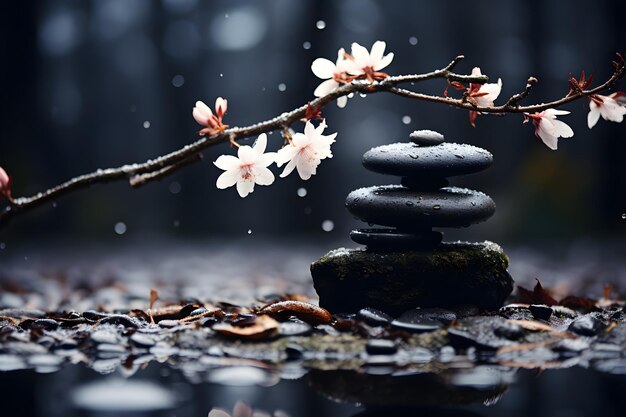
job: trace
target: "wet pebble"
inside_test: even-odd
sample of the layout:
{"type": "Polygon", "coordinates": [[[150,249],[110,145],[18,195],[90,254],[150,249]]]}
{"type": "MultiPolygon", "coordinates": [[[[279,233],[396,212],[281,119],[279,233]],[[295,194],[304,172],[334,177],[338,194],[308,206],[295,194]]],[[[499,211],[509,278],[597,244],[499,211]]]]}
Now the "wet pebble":
{"type": "Polygon", "coordinates": [[[98,345],[97,349],[99,353],[121,354],[126,352],[126,348],[124,346],[117,344],[112,344],[104,343],[98,345]]]}
{"type": "Polygon", "coordinates": [[[553,316],[560,318],[567,318],[572,319],[576,318],[579,314],[575,311],[567,307],[561,306],[550,306],[553,311],[553,316]]]}
{"type": "Polygon", "coordinates": [[[109,315],[108,314],[103,313],[92,310],[88,310],[83,313],[82,316],[87,319],[91,321],[97,321],[107,317],[109,315]]]}
{"type": "Polygon", "coordinates": [[[298,321],[292,320],[294,321],[289,321],[281,323],[279,331],[281,336],[297,336],[309,334],[313,328],[310,325],[302,321],[298,321]]]}
{"type": "Polygon", "coordinates": [[[525,332],[523,328],[519,325],[514,323],[505,322],[498,325],[494,328],[494,333],[496,336],[505,338],[509,340],[517,340],[524,336],[525,332]]]}
{"type": "Polygon", "coordinates": [[[162,320],[158,322],[158,324],[159,326],[165,328],[171,328],[175,327],[179,325],[179,322],[176,320],[162,320]]]}
{"type": "Polygon", "coordinates": [[[138,322],[134,319],[126,315],[122,314],[117,314],[115,315],[111,315],[99,320],[98,324],[108,324],[121,325],[128,328],[135,328],[139,327],[138,322]]]}
{"type": "Polygon", "coordinates": [[[59,342],[56,346],[57,349],[64,350],[72,350],[77,348],[78,344],[75,340],[68,338],[66,338],[59,342]]]}
{"type": "Polygon", "coordinates": [[[135,346],[142,347],[146,348],[154,346],[156,344],[155,340],[151,337],[145,334],[138,333],[134,333],[130,338],[130,340],[135,346]]]}
{"type": "Polygon", "coordinates": [[[50,319],[39,319],[34,321],[34,324],[46,330],[51,331],[56,330],[59,326],[58,322],[54,320],[50,319]]]}
{"type": "Polygon", "coordinates": [[[196,316],[207,312],[208,311],[206,308],[202,307],[195,309],[194,310],[190,312],[190,316],[196,316]]]}
{"type": "Polygon", "coordinates": [[[544,305],[535,304],[529,306],[529,309],[535,319],[541,320],[545,320],[545,321],[549,320],[552,315],[553,311],[551,307],[544,305]]]}
{"type": "Polygon", "coordinates": [[[53,338],[49,336],[41,336],[37,341],[38,344],[47,348],[49,348],[53,346],[56,342],[57,341],[53,338]]]}
{"type": "Polygon", "coordinates": [[[286,356],[286,360],[289,361],[301,360],[304,356],[304,350],[301,346],[293,344],[286,346],[285,350],[286,356]]]}
{"type": "Polygon", "coordinates": [[[393,341],[385,339],[373,339],[368,341],[366,347],[365,346],[366,352],[370,355],[391,355],[396,353],[398,349],[396,345],[393,341]]]}
{"type": "Polygon", "coordinates": [[[448,324],[457,319],[456,314],[452,311],[440,308],[417,308],[415,309],[409,310],[402,314],[397,320],[400,321],[410,323],[421,323],[425,321],[437,321],[443,324],[448,324]]]}
{"type": "Polygon", "coordinates": [[[363,321],[372,326],[384,326],[390,323],[393,319],[391,316],[379,310],[373,308],[364,308],[358,311],[357,318],[363,321]]]}
{"type": "Polygon", "coordinates": [[[96,330],[95,332],[91,333],[90,337],[93,342],[100,344],[116,344],[119,340],[118,334],[115,332],[107,330],[96,330]]]}
{"type": "Polygon", "coordinates": [[[510,304],[499,308],[498,314],[502,316],[509,319],[520,320],[532,320],[533,316],[530,310],[528,305],[522,304],[510,304]]]}
{"type": "Polygon", "coordinates": [[[568,330],[580,335],[585,336],[594,336],[604,329],[605,325],[601,321],[591,314],[587,314],[576,319],[569,325],[568,330]]]}
{"type": "Polygon", "coordinates": [[[391,323],[392,327],[398,329],[416,333],[426,332],[430,332],[435,331],[443,327],[442,323],[437,321],[432,320],[428,320],[407,322],[399,320],[393,320],[391,323]]]}

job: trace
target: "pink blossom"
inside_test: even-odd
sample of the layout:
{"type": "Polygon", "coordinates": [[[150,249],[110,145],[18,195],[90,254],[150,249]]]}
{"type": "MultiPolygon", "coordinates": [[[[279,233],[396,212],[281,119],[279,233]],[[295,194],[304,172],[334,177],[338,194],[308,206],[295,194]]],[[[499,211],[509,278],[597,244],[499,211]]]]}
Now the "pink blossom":
{"type": "Polygon", "coordinates": [[[596,94],[590,96],[590,101],[589,105],[590,109],[587,119],[589,129],[593,128],[596,125],[601,115],[604,120],[620,123],[622,122],[626,113],[626,94],[622,92],[616,92],[608,96],[596,94]]]}
{"type": "Polygon", "coordinates": [[[556,116],[569,114],[571,112],[562,110],[550,109],[544,110],[546,111],[531,114],[525,113],[526,118],[525,122],[531,119],[535,127],[535,133],[544,143],[548,147],[553,150],[557,149],[559,137],[566,138],[572,137],[574,133],[570,126],[563,122],[556,119],[556,116]]]}
{"type": "MultiPolygon", "coordinates": [[[[346,83],[351,81],[350,77],[346,74],[347,68],[347,61],[345,51],[342,47],[338,52],[337,59],[335,63],[325,58],[318,58],[312,63],[311,68],[312,72],[319,78],[325,80],[315,89],[314,94],[317,97],[321,97],[326,95],[337,89],[342,83],[346,83]]],[[[347,96],[342,96],[337,99],[337,103],[338,107],[343,108],[347,103],[347,96]]]]}
{"type": "Polygon", "coordinates": [[[280,177],[285,177],[291,173],[296,168],[302,180],[308,180],[311,176],[316,174],[316,169],[322,159],[332,158],[331,144],[335,142],[336,133],[329,135],[322,134],[327,126],[324,119],[317,128],[308,120],[305,125],[304,133],[296,133],[290,143],[278,151],[276,159],[276,163],[279,167],[287,163],[280,177]]]}
{"type": "Polygon", "coordinates": [[[216,114],[214,114],[208,106],[203,101],[197,101],[193,110],[192,114],[197,123],[206,127],[199,131],[199,135],[208,135],[210,136],[223,131],[229,126],[222,123],[222,120],[227,110],[227,100],[221,97],[217,97],[215,104],[216,114]]]}
{"type": "Polygon", "coordinates": [[[11,200],[12,199],[11,194],[11,179],[10,177],[2,167],[0,167],[0,194],[4,195],[7,199],[11,200]]]}
{"type": "Polygon", "coordinates": [[[230,155],[222,155],[213,163],[219,168],[225,171],[218,178],[216,184],[217,188],[224,189],[232,186],[236,184],[237,191],[242,198],[253,192],[255,184],[262,185],[269,185],[273,183],[275,178],[274,175],[267,167],[275,162],[276,154],[273,152],[265,153],[267,142],[267,135],[263,132],[257,139],[252,147],[247,145],[239,147],[237,157],[230,155]]]}
{"type": "Polygon", "coordinates": [[[373,45],[370,51],[356,42],[351,45],[351,54],[347,56],[346,68],[349,74],[360,77],[363,76],[372,82],[376,80],[380,81],[388,76],[387,74],[379,71],[389,66],[395,55],[391,53],[384,55],[386,45],[385,41],[376,41],[373,45]]]}
{"type": "MultiPolygon", "coordinates": [[[[470,83],[470,87],[467,89],[468,95],[473,101],[475,105],[483,107],[493,106],[495,101],[501,92],[502,84],[502,80],[499,78],[497,83],[486,83],[484,84],[470,83]]],[[[475,127],[475,121],[479,113],[476,111],[470,111],[470,122],[473,127],[475,127]]],[[[471,74],[473,76],[481,76],[482,74],[479,67],[474,67],[471,74]]]]}

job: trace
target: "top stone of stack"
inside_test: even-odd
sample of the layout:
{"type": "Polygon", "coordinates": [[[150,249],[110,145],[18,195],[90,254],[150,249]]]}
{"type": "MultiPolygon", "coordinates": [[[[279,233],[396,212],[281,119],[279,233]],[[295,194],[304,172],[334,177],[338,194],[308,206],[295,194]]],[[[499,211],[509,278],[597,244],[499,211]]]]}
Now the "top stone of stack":
{"type": "Polygon", "coordinates": [[[366,169],[379,173],[405,177],[413,177],[444,178],[469,174],[479,172],[488,168],[493,163],[493,155],[486,150],[465,144],[445,143],[443,135],[429,130],[414,131],[410,136],[411,143],[398,143],[376,147],[365,153],[363,159],[363,164],[366,169]]]}

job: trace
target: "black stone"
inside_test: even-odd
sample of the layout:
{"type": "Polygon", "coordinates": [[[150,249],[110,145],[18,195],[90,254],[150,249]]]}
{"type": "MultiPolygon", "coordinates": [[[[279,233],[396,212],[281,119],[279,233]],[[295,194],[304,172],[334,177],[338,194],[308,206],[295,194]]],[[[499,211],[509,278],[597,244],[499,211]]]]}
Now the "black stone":
{"type": "Polygon", "coordinates": [[[416,250],[380,253],[354,249],[343,249],[332,251],[311,266],[314,285],[320,299],[320,305],[331,311],[355,311],[367,307],[375,308],[390,314],[399,314],[416,307],[436,307],[449,308],[468,304],[487,309],[498,308],[512,290],[513,282],[507,271],[508,259],[500,247],[492,242],[478,243],[443,243],[433,250],[421,251],[416,250]]]}
{"type": "Polygon", "coordinates": [[[39,319],[34,321],[34,324],[46,330],[53,331],[51,330],[56,330],[59,326],[58,322],[54,320],[50,319],[39,319]]]}
{"type": "Polygon", "coordinates": [[[135,328],[139,327],[138,322],[134,319],[126,315],[117,314],[115,315],[111,315],[104,318],[98,321],[98,324],[108,324],[121,325],[128,328],[135,328]]]}
{"type": "Polygon", "coordinates": [[[407,177],[430,177],[430,178],[455,176],[469,174],[482,171],[489,167],[493,161],[492,155],[486,150],[469,145],[449,143],[443,143],[439,145],[425,147],[412,143],[395,143],[374,148],[366,152],[363,157],[363,164],[366,169],[379,173],[407,177]]]}
{"type": "Polygon", "coordinates": [[[384,326],[390,323],[393,319],[392,317],[382,311],[371,308],[367,307],[369,308],[364,308],[358,311],[357,318],[363,321],[372,326],[384,326]]]}
{"type": "Polygon", "coordinates": [[[576,319],[569,325],[568,330],[583,336],[594,336],[606,327],[601,321],[591,314],[587,314],[576,319]]]}
{"type": "Polygon", "coordinates": [[[545,321],[549,320],[552,315],[553,311],[552,308],[546,305],[530,305],[529,308],[534,318],[540,320],[545,320],[545,321]]]}
{"type": "Polygon", "coordinates": [[[351,214],[365,222],[411,230],[435,227],[465,227],[485,220],[495,213],[495,204],[491,198],[483,193],[476,191],[454,187],[447,187],[437,191],[423,192],[414,191],[401,186],[389,185],[364,188],[351,192],[346,199],[346,207],[351,214]]]}
{"type": "Polygon", "coordinates": [[[411,323],[420,323],[426,321],[436,321],[446,325],[449,324],[457,319],[456,314],[450,310],[439,308],[416,308],[405,312],[396,319],[399,321],[411,323]]]}
{"type": "Polygon", "coordinates": [[[381,251],[385,251],[401,249],[408,249],[431,248],[437,246],[442,240],[443,235],[439,232],[427,231],[411,233],[399,231],[395,229],[359,229],[351,232],[350,237],[354,242],[365,245],[369,248],[381,251]]]}
{"type": "Polygon", "coordinates": [[[152,337],[142,334],[138,333],[134,333],[130,338],[130,340],[135,346],[148,348],[153,346],[157,343],[156,342],[152,337]]]}
{"type": "Polygon", "coordinates": [[[404,177],[400,180],[402,185],[413,190],[422,191],[432,191],[449,186],[449,182],[447,179],[438,177],[434,178],[428,177],[404,177]]]}
{"type": "Polygon", "coordinates": [[[366,346],[366,352],[371,355],[391,355],[397,352],[398,348],[394,342],[390,340],[384,339],[373,339],[369,340],[366,346]]]}
{"type": "Polygon", "coordinates": [[[421,146],[435,146],[440,144],[444,142],[444,136],[440,133],[434,131],[428,130],[417,130],[412,132],[409,136],[410,140],[414,143],[421,146]]]}
{"type": "Polygon", "coordinates": [[[502,337],[511,340],[517,340],[524,336],[525,332],[523,328],[519,325],[514,323],[505,322],[498,325],[494,329],[494,334],[498,336],[498,337],[502,337]]]}

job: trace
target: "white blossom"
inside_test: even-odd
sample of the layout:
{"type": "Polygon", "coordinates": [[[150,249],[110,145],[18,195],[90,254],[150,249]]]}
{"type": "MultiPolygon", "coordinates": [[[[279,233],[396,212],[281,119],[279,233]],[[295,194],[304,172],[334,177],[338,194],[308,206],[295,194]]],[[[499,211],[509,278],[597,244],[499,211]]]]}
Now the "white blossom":
{"type": "Polygon", "coordinates": [[[378,72],[387,67],[392,61],[394,57],[393,52],[384,56],[386,45],[385,41],[376,41],[373,45],[370,51],[356,42],[351,45],[351,54],[348,58],[346,64],[348,73],[356,76],[365,75],[371,81],[384,78],[388,75],[378,72]]]}
{"type": "Polygon", "coordinates": [[[535,133],[544,143],[548,147],[553,150],[557,149],[559,137],[566,138],[572,137],[574,133],[570,126],[563,122],[556,119],[556,116],[565,115],[569,114],[571,112],[562,110],[548,109],[542,112],[530,114],[524,114],[532,120],[535,126],[535,133]]]}
{"type": "MultiPolygon", "coordinates": [[[[347,70],[347,60],[345,56],[345,51],[342,47],[338,52],[337,59],[335,63],[325,58],[318,58],[314,60],[311,66],[311,70],[316,76],[324,81],[315,89],[314,94],[317,97],[322,97],[334,91],[343,83],[349,82],[346,72],[347,70]]],[[[342,96],[337,99],[337,105],[341,108],[345,107],[347,100],[347,96],[342,96]]]]}
{"type": "Polygon", "coordinates": [[[595,126],[601,115],[604,120],[620,123],[623,121],[626,110],[624,97],[624,93],[617,92],[607,96],[596,94],[592,97],[589,104],[590,110],[587,118],[588,126],[590,129],[595,126]]]}
{"type": "Polygon", "coordinates": [[[237,157],[230,155],[222,155],[213,163],[219,168],[225,171],[218,178],[216,184],[217,188],[224,189],[232,186],[236,184],[237,191],[242,198],[254,191],[255,184],[262,185],[269,185],[273,183],[275,178],[274,175],[267,167],[275,161],[276,157],[276,152],[265,153],[267,142],[267,135],[263,132],[257,139],[253,147],[245,145],[238,148],[238,153],[237,157]]]}
{"type": "Polygon", "coordinates": [[[216,114],[214,114],[208,106],[202,101],[197,101],[193,109],[192,114],[197,123],[205,127],[198,132],[201,135],[213,135],[224,130],[229,126],[222,123],[222,120],[227,110],[227,100],[221,97],[217,97],[215,104],[216,114]]]}
{"type": "Polygon", "coordinates": [[[296,168],[302,180],[308,180],[311,176],[316,174],[316,169],[322,159],[328,158],[332,158],[331,144],[335,142],[336,133],[329,135],[322,134],[327,126],[324,119],[317,128],[308,120],[305,125],[304,133],[295,133],[290,143],[277,152],[276,162],[279,167],[287,163],[280,177],[285,177],[291,173],[296,168]]]}
{"type": "MultiPolygon", "coordinates": [[[[499,95],[501,91],[502,85],[502,80],[499,78],[497,83],[470,84],[470,94],[476,101],[479,106],[493,106],[495,101],[499,95]]],[[[479,67],[474,67],[471,74],[473,76],[480,76],[482,75],[481,71],[479,67]]]]}

